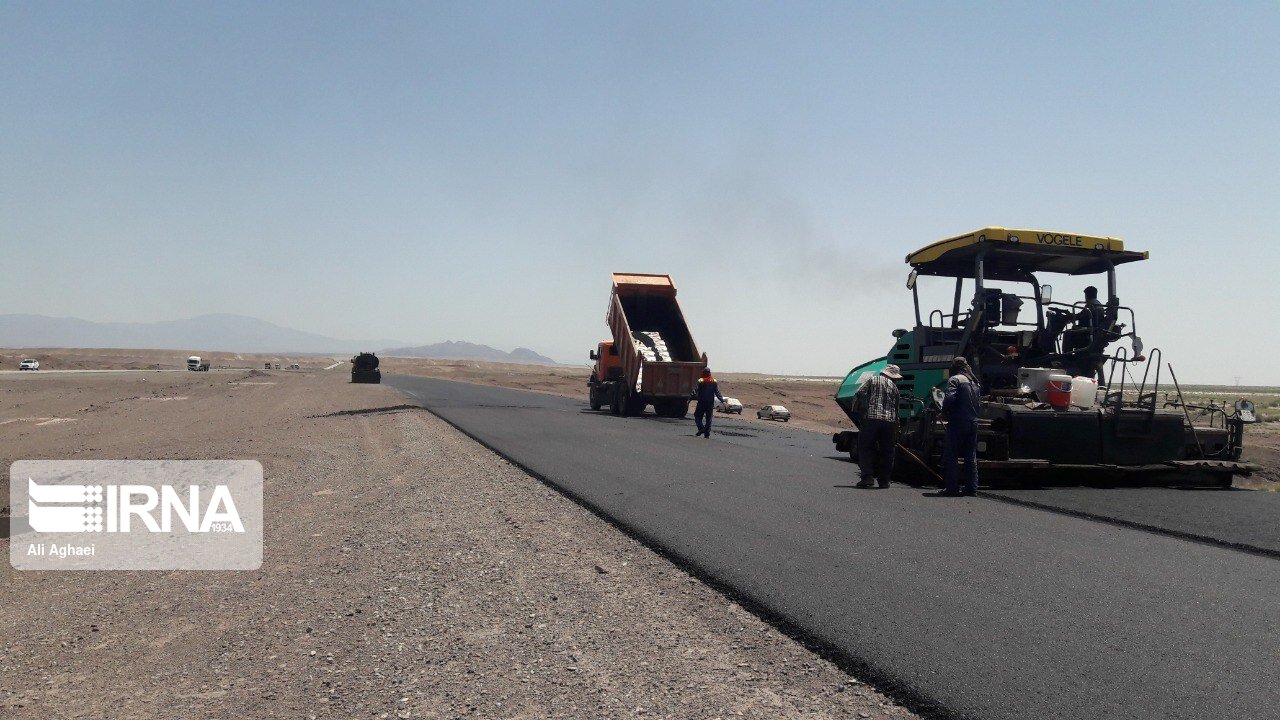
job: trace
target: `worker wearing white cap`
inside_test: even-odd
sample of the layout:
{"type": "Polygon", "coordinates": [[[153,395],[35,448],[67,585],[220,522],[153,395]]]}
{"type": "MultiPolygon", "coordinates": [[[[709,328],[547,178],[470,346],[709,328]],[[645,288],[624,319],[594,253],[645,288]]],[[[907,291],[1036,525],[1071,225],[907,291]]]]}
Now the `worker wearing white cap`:
{"type": "Polygon", "coordinates": [[[858,457],[861,479],[855,487],[866,488],[877,486],[882,489],[889,487],[894,465],[899,418],[898,409],[900,394],[895,381],[902,378],[898,366],[889,364],[877,375],[865,381],[855,394],[853,401],[854,408],[858,410],[858,457]]]}

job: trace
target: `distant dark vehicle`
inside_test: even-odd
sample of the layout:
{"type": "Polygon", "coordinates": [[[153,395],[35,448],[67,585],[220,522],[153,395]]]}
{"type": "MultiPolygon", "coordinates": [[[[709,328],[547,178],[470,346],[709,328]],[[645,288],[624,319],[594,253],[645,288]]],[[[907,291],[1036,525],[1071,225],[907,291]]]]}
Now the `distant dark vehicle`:
{"type": "Polygon", "coordinates": [[[381,374],[378,368],[379,360],[374,353],[363,352],[352,358],[352,383],[363,383],[380,384],[381,374]]]}
{"type": "Polygon", "coordinates": [[[268,370],[272,369],[272,363],[270,362],[265,362],[264,365],[264,369],[268,370]]]}

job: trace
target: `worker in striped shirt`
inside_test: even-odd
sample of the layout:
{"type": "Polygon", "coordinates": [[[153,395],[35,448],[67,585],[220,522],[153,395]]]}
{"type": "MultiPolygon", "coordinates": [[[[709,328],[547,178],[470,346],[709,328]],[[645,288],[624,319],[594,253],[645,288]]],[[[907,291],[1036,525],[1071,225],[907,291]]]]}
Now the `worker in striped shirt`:
{"type": "Polygon", "coordinates": [[[901,378],[899,366],[889,364],[877,375],[865,381],[855,394],[853,401],[854,408],[858,410],[858,457],[861,479],[855,487],[866,488],[876,486],[883,488],[889,487],[893,469],[899,420],[898,411],[900,392],[894,381],[901,378]]]}

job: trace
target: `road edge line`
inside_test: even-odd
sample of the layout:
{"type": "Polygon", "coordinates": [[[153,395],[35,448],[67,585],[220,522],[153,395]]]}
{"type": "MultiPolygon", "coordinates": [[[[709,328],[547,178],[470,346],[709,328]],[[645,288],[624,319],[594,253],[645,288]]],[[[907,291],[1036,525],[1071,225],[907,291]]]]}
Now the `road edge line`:
{"type": "Polygon", "coordinates": [[[989,491],[979,491],[978,496],[985,499],[1017,506],[1025,507],[1129,529],[1137,530],[1203,545],[1232,550],[1245,554],[1264,557],[1271,559],[1280,559],[1280,550],[1224,540],[1206,535],[1176,530],[1155,525],[1072,509],[1035,501],[995,494],[989,491]]]}

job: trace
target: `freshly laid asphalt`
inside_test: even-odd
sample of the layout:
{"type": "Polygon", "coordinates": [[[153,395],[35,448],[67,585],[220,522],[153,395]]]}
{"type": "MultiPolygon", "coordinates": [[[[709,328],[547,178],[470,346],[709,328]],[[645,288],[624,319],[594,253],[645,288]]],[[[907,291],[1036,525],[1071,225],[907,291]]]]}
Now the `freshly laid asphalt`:
{"type": "Polygon", "coordinates": [[[791,428],[719,418],[711,440],[693,437],[692,421],[616,417],[588,410],[582,400],[407,376],[388,376],[383,380],[495,450],[832,653],[928,715],[973,718],[1280,718],[1280,690],[1274,682],[1280,637],[1280,559],[1068,514],[1086,513],[1257,548],[1278,547],[1274,521],[1251,505],[1239,523],[1230,513],[1254,500],[1270,503],[1265,493],[1067,488],[1039,491],[1032,500],[1062,508],[1059,513],[988,498],[944,499],[925,497],[919,489],[856,490],[854,466],[833,452],[828,437],[791,428]]]}
{"type": "Polygon", "coordinates": [[[1062,512],[1067,512],[1221,544],[1280,558],[1280,493],[1232,489],[1167,488],[1153,487],[1102,488],[1090,487],[1052,487],[1048,488],[1004,489],[985,491],[988,495],[1062,512]]]}

